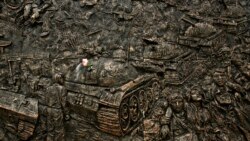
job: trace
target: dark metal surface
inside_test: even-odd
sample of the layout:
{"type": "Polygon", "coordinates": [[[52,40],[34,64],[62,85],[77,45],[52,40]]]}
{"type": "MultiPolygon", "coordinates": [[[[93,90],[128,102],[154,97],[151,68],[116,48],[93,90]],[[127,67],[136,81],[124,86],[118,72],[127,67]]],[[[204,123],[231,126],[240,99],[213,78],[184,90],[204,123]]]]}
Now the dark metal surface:
{"type": "Polygon", "coordinates": [[[109,0],[0,0],[0,140],[7,141],[17,141],[21,140],[36,141],[86,141],[119,141],[156,141],[160,140],[169,141],[250,141],[250,44],[249,18],[250,10],[250,0],[109,0]]]}

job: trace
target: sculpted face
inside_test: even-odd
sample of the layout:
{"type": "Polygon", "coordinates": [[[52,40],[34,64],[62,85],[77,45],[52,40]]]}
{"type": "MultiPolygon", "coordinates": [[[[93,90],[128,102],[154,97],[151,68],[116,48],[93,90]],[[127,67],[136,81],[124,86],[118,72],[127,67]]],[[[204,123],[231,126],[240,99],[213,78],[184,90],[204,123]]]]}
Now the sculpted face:
{"type": "Polygon", "coordinates": [[[213,76],[213,78],[215,82],[218,86],[222,86],[225,85],[225,84],[227,80],[227,78],[225,72],[215,72],[213,76]]]}
{"type": "Polygon", "coordinates": [[[184,106],[184,102],[183,97],[179,94],[173,94],[170,98],[170,104],[172,108],[175,112],[181,112],[183,110],[184,106]]]}
{"type": "Polygon", "coordinates": [[[199,90],[197,89],[193,89],[192,91],[191,89],[190,96],[191,94],[191,99],[194,101],[201,101],[202,100],[202,96],[199,90]]]}

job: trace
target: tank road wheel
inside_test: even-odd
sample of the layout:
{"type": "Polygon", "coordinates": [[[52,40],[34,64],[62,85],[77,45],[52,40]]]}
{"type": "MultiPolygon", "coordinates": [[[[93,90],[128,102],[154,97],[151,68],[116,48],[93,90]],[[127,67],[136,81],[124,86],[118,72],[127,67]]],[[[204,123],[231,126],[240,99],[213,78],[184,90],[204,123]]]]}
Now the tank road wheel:
{"type": "Polygon", "coordinates": [[[141,90],[139,93],[139,104],[141,112],[144,113],[148,110],[148,105],[147,96],[144,90],[141,90]]]}
{"type": "Polygon", "coordinates": [[[130,97],[129,104],[129,112],[130,118],[133,122],[137,122],[139,118],[140,113],[139,112],[139,101],[137,97],[135,96],[137,95],[134,95],[130,97]]]}
{"type": "Polygon", "coordinates": [[[156,101],[159,97],[160,93],[160,86],[158,82],[154,82],[152,85],[152,89],[151,89],[154,96],[154,98],[156,101]]]}
{"type": "Polygon", "coordinates": [[[127,103],[125,102],[123,102],[120,109],[120,124],[123,131],[127,131],[129,127],[130,123],[129,114],[129,107],[127,103]]]}
{"type": "Polygon", "coordinates": [[[148,106],[148,110],[151,110],[152,106],[153,103],[152,103],[154,100],[153,101],[154,97],[154,96],[152,92],[153,90],[150,88],[148,88],[146,93],[147,93],[148,106]]]}

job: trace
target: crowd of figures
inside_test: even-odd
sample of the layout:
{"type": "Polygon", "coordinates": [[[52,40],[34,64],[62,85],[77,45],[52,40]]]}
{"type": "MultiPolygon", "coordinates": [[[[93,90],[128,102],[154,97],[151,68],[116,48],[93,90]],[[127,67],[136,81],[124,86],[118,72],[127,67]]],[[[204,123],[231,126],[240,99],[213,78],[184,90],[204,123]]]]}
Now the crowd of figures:
{"type": "Polygon", "coordinates": [[[206,141],[213,140],[228,141],[249,140],[249,91],[249,76],[240,75],[233,75],[233,77],[237,76],[237,78],[229,79],[227,68],[214,69],[212,76],[206,76],[202,82],[197,82],[189,88],[182,87],[177,90],[173,90],[165,89],[163,93],[164,97],[159,100],[156,105],[156,108],[149,119],[144,122],[144,139],[149,140],[159,140],[194,141],[206,141]]]}
{"type": "MultiPolygon", "coordinates": [[[[250,12],[250,2],[246,0],[148,0],[141,1],[133,0],[0,0],[0,90],[23,96],[34,101],[38,101],[38,118],[34,128],[26,134],[26,127],[16,120],[10,121],[0,120],[0,140],[8,141],[23,140],[46,140],[50,141],[75,140],[138,140],[201,141],[250,141],[250,46],[249,16],[250,12]],[[67,97],[69,93],[64,82],[66,77],[74,82],[74,86],[80,84],[94,86],[91,96],[96,96],[96,90],[99,90],[99,79],[106,75],[108,79],[101,82],[111,83],[111,77],[119,72],[117,66],[126,68],[132,75],[125,77],[129,78],[137,74],[156,74],[159,78],[162,90],[156,103],[151,103],[154,110],[146,115],[136,129],[123,137],[118,137],[104,133],[95,128],[97,123],[89,124],[84,118],[68,109],[67,97]],[[109,60],[121,63],[115,67],[111,65],[102,70],[102,68],[79,68],[83,58],[96,61],[99,66],[109,60]],[[82,76],[82,72],[72,73],[74,69],[93,73],[88,77],[82,76]],[[129,70],[130,64],[134,68],[129,70]],[[109,69],[111,73],[104,71],[109,69]],[[99,74],[92,78],[95,73],[99,74]]],[[[91,105],[95,101],[88,97],[85,102],[91,105]]],[[[83,97],[79,91],[77,98],[82,103],[83,97]]],[[[24,105],[28,105],[28,102],[20,102],[24,105]]],[[[13,103],[18,100],[14,96],[13,103]]],[[[5,103],[0,100],[0,105],[5,103]]]]}

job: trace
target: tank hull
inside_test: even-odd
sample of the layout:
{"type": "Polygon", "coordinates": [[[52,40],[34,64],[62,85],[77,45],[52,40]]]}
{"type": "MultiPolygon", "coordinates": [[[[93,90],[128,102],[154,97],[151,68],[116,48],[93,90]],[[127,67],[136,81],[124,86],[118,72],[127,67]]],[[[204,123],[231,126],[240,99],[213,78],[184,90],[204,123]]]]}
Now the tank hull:
{"type": "Polygon", "coordinates": [[[78,84],[70,83],[66,83],[66,88],[70,91],[68,97],[68,102],[70,106],[71,111],[79,114],[85,116],[88,121],[93,124],[102,131],[110,134],[118,136],[122,136],[127,134],[137,127],[141,122],[145,115],[149,114],[152,106],[158,97],[160,90],[158,79],[153,75],[142,75],[131,81],[119,87],[113,88],[106,88],[90,86],[78,84]]]}
{"type": "Polygon", "coordinates": [[[38,101],[35,99],[29,98],[25,98],[25,96],[23,95],[5,91],[0,90],[0,117],[4,122],[5,127],[11,132],[18,135],[22,140],[26,140],[33,134],[38,117],[38,101]]]}

